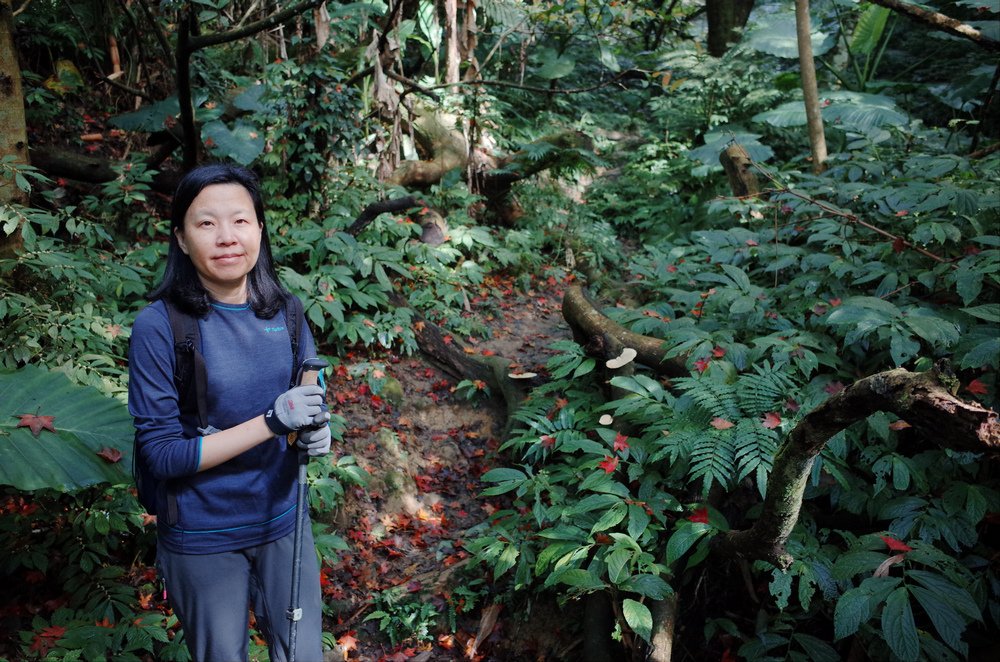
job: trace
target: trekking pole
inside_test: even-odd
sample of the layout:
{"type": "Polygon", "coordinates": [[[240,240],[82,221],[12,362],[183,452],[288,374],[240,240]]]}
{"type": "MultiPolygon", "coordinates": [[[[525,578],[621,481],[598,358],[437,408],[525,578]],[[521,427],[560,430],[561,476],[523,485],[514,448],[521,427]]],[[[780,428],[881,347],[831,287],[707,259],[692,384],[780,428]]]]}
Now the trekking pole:
{"type": "MultiPolygon", "coordinates": [[[[307,503],[307,472],[309,455],[301,448],[298,452],[298,473],[295,528],[293,542],[293,557],[290,605],[287,611],[287,616],[290,621],[289,630],[289,645],[288,658],[289,662],[295,662],[298,621],[302,619],[302,609],[299,603],[299,598],[301,571],[301,556],[303,533],[307,503]]],[[[323,359],[312,358],[304,360],[299,370],[298,385],[317,385],[320,371],[328,365],[323,359]]],[[[288,435],[289,445],[294,445],[298,434],[293,432],[288,435]]]]}

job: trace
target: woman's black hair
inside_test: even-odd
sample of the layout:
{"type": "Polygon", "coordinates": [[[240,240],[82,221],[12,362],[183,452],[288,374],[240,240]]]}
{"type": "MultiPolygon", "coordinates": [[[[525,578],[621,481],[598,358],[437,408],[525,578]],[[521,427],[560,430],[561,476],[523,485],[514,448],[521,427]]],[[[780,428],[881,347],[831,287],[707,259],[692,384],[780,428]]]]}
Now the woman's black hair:
{"type": "Polygon", "coordinates": [[[176,234],[177,229],[183,231],[186,212],[196,197],[208,186],[220,184],[240,184],[250,194],[258,220],[262,228],[260,249],[256,264],[247,275],[248,304],[259,318],[270,319],[281,309],[288,294],[281,284],[273,265],[259,182],[255,174],[244,168],[226,164],[204,164],[188,172],[178,184],[172,202],[170,236],[166,266],[161,283],[147,295],[148,300],[168,299],[183,311],[198,317],[205,317],[211,310],[210,299],[189,256],[181,250],[176,234]]]}

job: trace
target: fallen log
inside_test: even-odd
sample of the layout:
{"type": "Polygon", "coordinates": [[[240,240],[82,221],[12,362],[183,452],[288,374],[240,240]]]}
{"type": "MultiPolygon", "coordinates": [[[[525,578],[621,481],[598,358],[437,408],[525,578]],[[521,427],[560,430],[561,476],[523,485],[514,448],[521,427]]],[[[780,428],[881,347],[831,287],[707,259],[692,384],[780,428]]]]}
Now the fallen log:
{"type": "Polygon", "coordinates": [[[903,369],[894,369],[861,379],[832,397],[806,416],[789,434],[776,454],[768,483],[761,516],[750,529],[730,532],[715,539],[713,551],[742,558],[765,560],[778,567],[787,568],[793,560],[784,548],[797,520],[814,459],[832,437],[850,425],[876,412],[891,412],[903,419],[919,433],[944,448],[982,453],[995,457],[1000,456],[1000,421],[996,412],[962,400],[951,394],[941,382],[945,379],[937,370],[917,374],[903,369]]]}
{"type": "Polygon", "coordinates": [[[621,348],[633,348],[637,354],[634,360],[656,372],[671,377],[689,376],[690,372],[685,363],[684,357],[666,357],[667,351],[663,340],[632,332],[601,313],[589,298],[580,284],[571,284],[565,291],[562,307],[563,315],[573,332],[576,339],[591,355],[607,360],[619,355],[621,348]]]}

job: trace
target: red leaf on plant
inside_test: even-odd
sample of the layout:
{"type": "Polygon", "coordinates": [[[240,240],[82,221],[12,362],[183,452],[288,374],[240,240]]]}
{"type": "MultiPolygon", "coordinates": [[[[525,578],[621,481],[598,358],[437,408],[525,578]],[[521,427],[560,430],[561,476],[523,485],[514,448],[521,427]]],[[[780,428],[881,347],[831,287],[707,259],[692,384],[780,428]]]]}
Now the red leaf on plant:
{"type": "Polygon", "coordinates": [[[540,438],[543,447],[550,448],[554,446],[556,442],[556,440],[553,436],[549,435],[542,435],[540,438]]]}
{"type": "Polygon", "coordinates": [[[737,662],[737,658],[735,656],[732,652],[730,648],[726,648],[723,652],[721,659],[720,657],[720,662],[737,662]]]}
{"type": "Polygon", "coordinates": [[[706,358],[703,358],[696,360],[694,365],[699,373],[704,373],[708,368],[710,363],[710,359],[706,358]]]}
{"type": "Polygon", "coordinates": [[[908,210],[898,210],[895,215],[898,217],[903,217],[909,214],[908,210]]]}
{"type": "Polygon", "coordinates": [[[778,413],[774,412],[769,412],[765,414],[763,419],[762,424],[765,428],[774,429],[780,426],[782,421],[781,417],[778,413]]]}
{"type": "Polygon", "coordinates": [[[839,297],[835,297],[828,300],[831,306],[836,307],[840,305],[841,305],[842,301],[839,297]]]}
{"type": "Polygon", "coordinates": [[[892,423],[887,426],[892,430],[897,431],[912,427],[909,423],[904,420],[900,419],[892,423]]]}
{"type": "Polygon", "coordinates": [[[608,474],[613,473],[617,468],[619,461],[617,457],[606,456],[605,459],[598,464],[598,467],[604,470],[608,474]]]}
{"type": "Polygon", "coordinates": [[[628,443],[628,437],[619,433],[618,433],[615,438],[613,446],[613,450],[617,451],[621,451],[629,449],[630,447],[628,443]]]}
{"type": "Polygon", "coordinates": [[[96,454],[110,464],[118,463],[122,457],[122,451],[108,447],[104,447],[96,454]]]}
{"type": "Polygon", "coordinates": [[[888,536],[880,536],[883,541],[888,546],[890,550],[900,552],[907,552],[912,551],[913,548],[895,539],[888,536]]]}
{"type": "Polygon", "coordinates": [[[894,252],[899,253],[904,251],[907,244],[902,238],[898,237],[892,242],[892,248],[894,252]]]}
{"type": "Polygon", "coordinates": [[[694,511],[691,515],[687,517],[687,520],[692,522],[699,523],[709,523],[709,516],[707,507],[703,507],[694,511]]]}
{"type": "Polygon", "coordinates": [[[788,398],[785,403],[785,407],[789,410],[793,412],[799,412],[800,406],[795,400],[788,398]]]}
{"type": "Polygon", "coordinates": [[[844,384],[838,381],[834,381],[824,387],[824,391],[832,395],[840,392],[844,390],[844,384]]]}
{"type": "Polygon", "coordinates": [[[986,384],[985,384],[977,378],[972,380],[969,384],[964,387],[966,391],[975,394],[980,395],[984,395],[988,393],[988,388],[986,384]]]}
{"type": "Polygon", "coordinates": [[[716,358],[720,358],[724,357],[726,353],[726,349],[725,349],[717,345],[712,351],[712,355],[716,358]]]}
{"type": "Polygon", "coordinates": [[[720,430],[725,430],[734,427],[734,423],[720,417],[714,417],[710,423],[713,428],[720,430]]]}
{"type": "Polygon", "coordinates": [[[55,645],[58,640],[64,636],[66,632],[66,628],[62,626],[49,626],[37,633],[30,647],[30,650],[39,654],[39,657],[45,657],[50,649],[55,645]]]}
{"type": "Polygon", "coordinates": [[[28,427],[36,438],[40,435],[41,430],[46,429],[56,433],[54,425],[54,416],[44,416],[29,414],[20,414],[20,421],[16,427],[28,427]]]}

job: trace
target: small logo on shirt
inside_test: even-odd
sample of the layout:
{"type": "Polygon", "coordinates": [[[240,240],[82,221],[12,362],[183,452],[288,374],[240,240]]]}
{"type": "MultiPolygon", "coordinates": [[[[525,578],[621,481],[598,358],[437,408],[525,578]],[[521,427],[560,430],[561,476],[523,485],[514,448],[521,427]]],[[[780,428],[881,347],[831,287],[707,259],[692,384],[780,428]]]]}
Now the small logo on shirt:
{"type": "Polygon", "coordinates": [[[264,327],[264,332],[269,334],[272,333],[276,333],[285,331],[286,327],[284,326],[277,326],[275,327],[264,327]]]}

